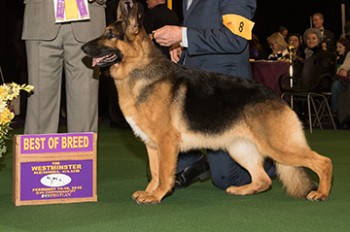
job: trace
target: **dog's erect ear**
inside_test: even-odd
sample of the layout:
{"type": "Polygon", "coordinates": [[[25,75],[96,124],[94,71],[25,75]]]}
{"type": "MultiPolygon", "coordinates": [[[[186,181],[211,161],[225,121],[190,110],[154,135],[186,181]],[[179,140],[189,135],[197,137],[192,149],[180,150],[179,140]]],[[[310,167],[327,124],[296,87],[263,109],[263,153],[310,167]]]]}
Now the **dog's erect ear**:
{"type": "Polygon", "coordinates": [[[132,33],[136,34],[138,33],[141,26],[142,25],[143,9],[142,5],[136,1],[132,0],[120,0],[117,11],[117,20],[121,20],[126,22],[127,24],[127,29],[132,33]]]}
{"type": "Polygon", "coordinates": [[[117,20],[119,20],[126,21],[129,14],[130,9],[134,3],[132,0],[120,0],[118,5],[117,12],[117,20]]]}

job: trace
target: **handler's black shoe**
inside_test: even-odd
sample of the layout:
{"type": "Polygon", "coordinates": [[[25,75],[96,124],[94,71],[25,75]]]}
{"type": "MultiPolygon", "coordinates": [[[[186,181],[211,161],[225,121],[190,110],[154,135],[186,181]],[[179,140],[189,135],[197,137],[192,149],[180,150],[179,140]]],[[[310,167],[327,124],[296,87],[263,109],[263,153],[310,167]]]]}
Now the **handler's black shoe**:
{"type": "Polygon", "coordinates": [[[202,158],[184,169],[184,170],[176,174],[175,181],[175,186],[178,187],[186,187],[198,180],[204,181],[210,178],[210,170],[209,165],[204,155],[202,158]]]}
{"type": "MultiPolygon", "coordinates": [[[[194,182],[198,180],[204,181],[210,178],[210,170],[209,165],[204,155],[201,159],[193,163],[182,171],[176,174],[175,179],[175,187],[179,187],[179,188],[188,186],[194,182]]],[[[151,177],[149,168],[149,164],[147,164],[146,167],[146,176],[148,181],[150,181],[151,177]]]]}

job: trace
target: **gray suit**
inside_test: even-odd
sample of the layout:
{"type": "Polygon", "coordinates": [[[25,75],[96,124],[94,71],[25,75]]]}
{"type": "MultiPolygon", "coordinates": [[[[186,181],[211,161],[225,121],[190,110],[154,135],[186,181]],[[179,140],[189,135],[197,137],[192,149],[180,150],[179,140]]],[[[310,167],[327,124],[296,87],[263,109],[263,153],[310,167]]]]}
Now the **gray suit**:
{"type": "Polygon", "coordinates": [[[53,0],[25,0],[24,24],[22,37],[25,41],[26,45],[28,68],[28,83],[34,86],[34,94],[28,98],[27,110],[24,134],[51,133],[57,133],[59,121],[61,88],[63,69],[65,72],[65,86],[67,106],[67,122],[68,132],[85,132],[90,131],[97,132],[98,120],[98,79],[96,78],[99,70],[93,70],[87,62],[81,48],[84,43],[101,35],[105,26],[105,5],[99,5],[96,3],[89,4],[90,20],[86,21],[57,24],[55,22],[53,0]]]}

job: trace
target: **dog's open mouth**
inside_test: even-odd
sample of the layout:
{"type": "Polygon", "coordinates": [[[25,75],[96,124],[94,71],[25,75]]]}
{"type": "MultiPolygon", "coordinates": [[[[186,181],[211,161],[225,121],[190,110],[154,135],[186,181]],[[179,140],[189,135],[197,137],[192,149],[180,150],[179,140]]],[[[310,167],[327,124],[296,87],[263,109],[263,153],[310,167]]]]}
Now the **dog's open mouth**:
{"type": "Polygon", "coordinates": [[[93,58],[92,62],[92,66],[95,67],[95,66],[102,67],[116,63],[119,61],[118,56],[114,53],[110,53],[112,54],[108,54],[102,57],[99,57],[93,58]]]}

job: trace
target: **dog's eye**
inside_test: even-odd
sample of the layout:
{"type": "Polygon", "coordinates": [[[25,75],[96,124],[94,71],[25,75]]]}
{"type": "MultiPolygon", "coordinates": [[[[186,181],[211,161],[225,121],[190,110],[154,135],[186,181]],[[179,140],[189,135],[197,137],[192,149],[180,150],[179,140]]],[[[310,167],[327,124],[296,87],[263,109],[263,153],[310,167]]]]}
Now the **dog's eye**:
{"type": "Polygon", "coordinates": [[[119,40],[123,40],[124,38],[124,34],[121,33],[116,35],[116,34],[113,33],[111,29],[110,29],[108,34],[107,35],[107,39],[111,39],[115,38],[119,40]]]}
{"type": "Polygon", "coordinates": [[[117,37],[113,34],[111,33],[108,33],[107,38],[108,39],[112,39],[117,37]]]}
{"type": "Polygon", "coordinates": [[[109,39],[116,38],[116,37],[113,33],[112,29],[110,29],[108,30],[107,39],[109,39]]]}

